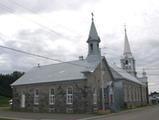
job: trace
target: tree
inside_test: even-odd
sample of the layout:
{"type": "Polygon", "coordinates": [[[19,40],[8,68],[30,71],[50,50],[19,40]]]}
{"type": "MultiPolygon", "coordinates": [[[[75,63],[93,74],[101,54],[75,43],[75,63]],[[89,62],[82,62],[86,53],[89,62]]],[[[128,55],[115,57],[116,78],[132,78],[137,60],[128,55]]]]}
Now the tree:
{"type": "Polygon", "coordinates": [[[0,94],[1,96],[12,97],[12,90],[10,85],[23,75],[24,75],[24,72],[14,71],[13,73],[9,74],[0,74],[0,94]]]}

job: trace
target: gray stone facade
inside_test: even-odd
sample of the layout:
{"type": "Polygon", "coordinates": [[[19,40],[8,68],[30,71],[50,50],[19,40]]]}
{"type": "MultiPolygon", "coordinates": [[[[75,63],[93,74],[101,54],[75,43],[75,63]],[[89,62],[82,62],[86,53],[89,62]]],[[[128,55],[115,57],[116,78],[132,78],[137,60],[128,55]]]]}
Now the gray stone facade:
{"type": "Polygon", "coordinates": [[[74,81],[70,81],[64,82],[66,81],[60,82],[48,83],[34,84],[22,86],[17,86],[13,88],[13,110],[24,111],[43,112],[85,112],[92,112],[92,108],[93,109],[91,104],[92,102],[92,97],[90,87],[89,89],[86,85],[86,80],[72,80],[74,81]],[[66,101],[66,92],[68,87],[72,87],[73,89],[73,104],[67,104],[66,101]],[[50,88],[54,88],[55,90],[55,104],[53,105],[49,105],[49,90],[50,88]],[[39,104],[37,105],[34,104],[34,91],[35,89],[39,89],[39,104]],[[21,106],[21,97],[22,93],[25,94],[26,98],[25,99],[25,106],[23,109],[21,106]]]}
{"type": "Polygon", "coordinates": [[[115,101],[116,108],[121,109],[128,108],[132,108],[145,105],[147,104],[146,91],[146,86],[138,84],[134,82],[132,82],[125,80],[119,80],[114,83],[115,87],[114,91],[115,101]]]}
{"type": "MultiPolygon", "coordinates": [[[[76,113],[91,112],[95,112],[100,109],[102,109],[101,92],[101,74],[100,70],[101,68],[100,63],[93,73],[88,73],[87,75],[88,79],[78,80],[62,81],[58,82],[44,83],[31,84],[25,85],[13,86],[13,110],[18,111],[23,111],[44,112],[72,112],[76,113]],[[73,87],[73,103],[71,104],[67,104],[66,101],[67,97],[66,92],[69,87],[73,87]],[[54,88],[55,92],[55,104],[51,105],[49,103],[49,92],[50,88],[54,88]],[[39,103],[38,105],[34,104],[34,92],[37,88],[39,91],[39,103]],[[93,90],[96,89],[97,91],[97,102],[95,105],[93,102],[93,90]],[[22,101],[22,94],[26,95],[25,96],[25,107],[21,107],[22,101]]],[[[109,82],[113,80],[105,63],[103,63],[103,80],[105,84],[105,85],[109,82]]],[[[106,109],[109,109],[109,103],[108,98],[109,100],[109,94],[105,95],[105,103],[106,109]]],[[[105,90],[107,86],[105,86],[104,85],[105,90]]]]}

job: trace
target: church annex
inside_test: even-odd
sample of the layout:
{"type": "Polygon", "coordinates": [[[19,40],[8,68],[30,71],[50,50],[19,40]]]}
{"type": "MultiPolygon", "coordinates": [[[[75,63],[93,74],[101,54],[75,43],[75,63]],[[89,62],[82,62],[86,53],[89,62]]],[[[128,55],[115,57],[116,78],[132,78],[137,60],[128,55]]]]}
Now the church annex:
{"type": "Polygon", "coordinates": [[[55,64],[34,67],[15,82],[12,84],[13,92],[13,104],[12,108],[16,111],[22,111],[45,112],[95,112],[98,110],[106,110],[110,109],[114,111],[117,111],[125,107],[133,107],[147,104],[147,98],[146,100],[148,90],[147,85],[147,79],[145,71],[142,78],[138,78],[136,73],[135,66],[135,61],[130,50],[128,39],[125,31],[125,47],[123,57],[121,60],[122,69],[116,66],[112,66],[108,65],[106,58],[101,56],[101,53],[99,48],[100,38],[98,34],[95,26],[93,16],[90,30],[87,42],[88,46],[88,53],[86,58],[80,57],[79,56],[79,60],[72,61],[55,64]]]}

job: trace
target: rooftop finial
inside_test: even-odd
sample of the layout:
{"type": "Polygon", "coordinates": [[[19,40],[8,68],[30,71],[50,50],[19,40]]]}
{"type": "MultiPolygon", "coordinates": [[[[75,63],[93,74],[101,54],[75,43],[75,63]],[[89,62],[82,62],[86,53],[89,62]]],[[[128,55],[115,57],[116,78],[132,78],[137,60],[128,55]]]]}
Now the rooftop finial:
{"type": "Polygon", "coordinates": [[[126,24],[124,24],[124,29],[126,34],[126,24]]]}
{"type": "Polygon", "coordinates": [[[93,12],[91,13],[92,17],[92,21],[94,21],[94,16],[93,12]]]}

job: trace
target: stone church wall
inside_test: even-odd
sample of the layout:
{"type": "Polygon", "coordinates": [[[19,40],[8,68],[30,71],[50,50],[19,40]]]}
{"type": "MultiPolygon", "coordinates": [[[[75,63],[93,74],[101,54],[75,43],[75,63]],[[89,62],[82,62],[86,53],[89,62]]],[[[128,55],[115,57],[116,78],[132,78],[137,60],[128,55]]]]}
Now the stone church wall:
{"type": "Polygon", "coordinates": [[[97,90],[97,102],[98,102],[97,106],[94,106],[94,109],[102,110],[102,92],[101,87],[102,89],[102,85],[103,83],[104,93],[104,98],[105,110],[110,109],[111,109],[110,106],[112,106],[114,100],[113,99],[115,98],[112,98],[112,102],[110,99],[111,99],[110,93],[109,90],[110,92],[110,87],[112,87],[108,84],[113,81],[113,79],[109,71],[109,68],[107,66],[105,61],[103,59],[102,67],[101,64],[98,65],[93,73],[92,72],[90,76],[88,76],[88,79],[87,86],[89,86],[92,90],[95,89],[97,90]],[[101,72],[101,68],[103,72],[102,74],[101,72]],[[102,80],[101,78],[102,76],[102,80]]]}
{"type": "Polygon", "coordinates": [[[93,111],[92,100],[92,93],[91,89],[86,86],[86,80],[74,80],[70,81],[60,82],[37,84],[25,85],[21,86],[17,86],[13,87],[13,107],[12,105],[13,110],[18,111],[24,111],[43,112],[91,112],[93,111]],[[72,87],[73,89],[73,104],[66,104],[66,91],[68,87],[72,87]],[[55,104],[53,105],[49,105],[49,90],[50,88],[54,88],[55,90],[55,104]],[[39,105],[35,105],[34,102],[34,91],[35,89],[39,89],[39,105]],[[25,108],[21,108],[21,95],[22,93],[25,94],[25,108]]]}

